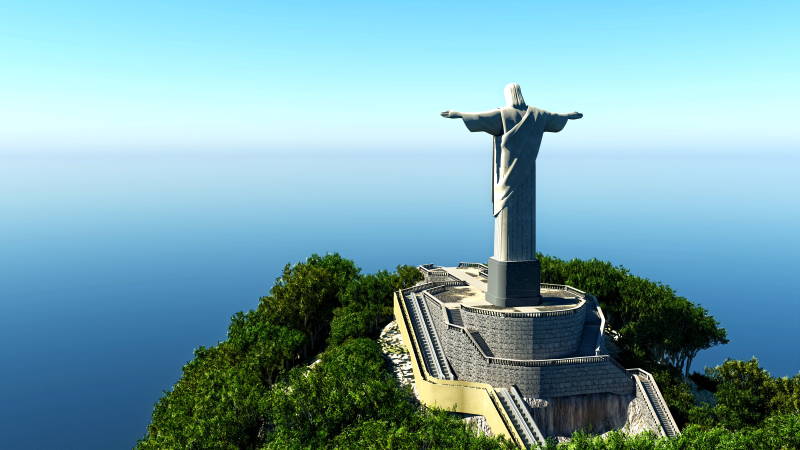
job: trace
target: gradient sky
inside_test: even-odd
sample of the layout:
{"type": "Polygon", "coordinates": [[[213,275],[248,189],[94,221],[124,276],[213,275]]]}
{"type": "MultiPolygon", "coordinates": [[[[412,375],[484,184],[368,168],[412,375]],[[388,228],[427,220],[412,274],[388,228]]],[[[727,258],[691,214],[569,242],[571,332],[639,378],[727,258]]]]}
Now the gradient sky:
{"type": "Polygon", "coordinates": [[[586,118],[547,146],[568,151],[795,152],[800,146],[795,108],[800,102],[800,2],[600,2],[329,2],[224,2],[188,1],[86,2],[48,1],[0,2],[0,152],[160,151],[268,151],[273,152],[433,150],[485,150],[485,143],[437,115],[443,109],[474,111],[501,106],[503,85],[519,81],[529,104],[558,112],[581,111],[586,118]]]}

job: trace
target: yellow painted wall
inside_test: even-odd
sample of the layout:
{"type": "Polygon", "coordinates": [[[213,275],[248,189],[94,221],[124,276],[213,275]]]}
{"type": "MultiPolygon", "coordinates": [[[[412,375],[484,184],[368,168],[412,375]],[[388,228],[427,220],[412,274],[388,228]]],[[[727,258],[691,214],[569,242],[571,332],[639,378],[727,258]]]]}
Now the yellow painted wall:
{"type": "Polygon", "coordinates": [[[499,401],[493,387],[489,384],[457,380],[445,380],[432,377],[427,371],[423,363],[417,358],[421,353],[412,327],[406,320],[408,313],[405,309],[405,303],[401,301],[403,295],[397,291],[394,296],[394,315],[406,347],[409,353],[418,397],[423,404],[457,412],[484,416],[493,434],[500,436],[504,436],[521,445],[522,441],[511,424],[510,419],[502,408],[498,407],[499,401]]]}

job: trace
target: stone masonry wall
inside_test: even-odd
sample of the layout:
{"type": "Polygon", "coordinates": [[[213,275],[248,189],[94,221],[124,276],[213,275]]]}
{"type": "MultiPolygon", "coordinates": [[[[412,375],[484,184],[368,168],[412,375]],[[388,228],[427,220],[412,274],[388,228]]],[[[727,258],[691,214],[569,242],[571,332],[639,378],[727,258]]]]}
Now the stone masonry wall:
{"type": "MultiPolygon", "coordinates": [[[[437,303],[425,297],[432,322],[453,371],[457,378],[463,380],[489,383],[497,387],[506,387],[516,385],[524,397],[541,398],[600,393],[606,392],[622,395],[633,395],[635,390],[635,385],[626,372],[609,361],[531,367],[527,366],[515,366],[491,363],[483,358],[463,331],[445,323],[445,313],[437,303]]],[[[538,334],[527,335],[521,339],[516,333],[525,327],[505,326],[499,321],[515,319],[480,315],[481,318],[501,319],[492,321],[498,329],[490,332],[485,324],[481,325],[476,318],[472,318],[475,328],[486,334],[494,336],[496,346],[501,341],[499,336],[505,336],[506,341],[519,343],[523,340],[538,339],[538,334]]],[[[577,317],[585,318],[585,307],[578,312],[570,316],[553,317],[558,320],[566,317],[573,320],[560,322],[564,327],[577,321],[577,317]]],[[[496,357],[501,357],[489,341],[484,336],[496,357]]],[[[462,317],[468,329],[466,314],[462,309],[462,317]]],[[[547,325],[556,326],[557,321],[544,321],[547,325]]],[[[550,329],[552,334],[557,335],[563,331],[550,329]]],[[[515,359],[547,359],[539,357],[515,359]]],[[[582,331],[582,320],[578,329],[582,331]]],[[[520,321],[515,324],[525,323],[520,321]]]]}
{"type": "Polygon", "coordinates": [[[491,363],[483,359],[464,333],[454,327],[449,327],[440,337],[450,364],[458,379],[487,383],[499,387],[507,387],[515,384],[524,396],[533,398],[554,397],[608,392],[623,395],[633,394],[634,388],[633,382],[624,371],[609,361],[543,366],[515,366],[491,363]]]}
{"type": "Polygon", "coordinates": [[[496,357],[511,359],[550,359],[567,357],[575,355],[579,346],[586,315],[586,302],[566,315],[534,317],[493,316],[462,309],[462,318],[467,329],[478,331],[496,357]]]}

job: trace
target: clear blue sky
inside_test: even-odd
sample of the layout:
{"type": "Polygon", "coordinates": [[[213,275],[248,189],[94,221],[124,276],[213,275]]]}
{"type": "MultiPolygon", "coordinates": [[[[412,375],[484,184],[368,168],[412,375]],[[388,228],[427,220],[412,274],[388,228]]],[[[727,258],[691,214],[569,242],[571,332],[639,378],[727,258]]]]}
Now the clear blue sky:
{"type": "Polygon", "coordinates": [[[502,87],[512,80],[520,83],[528,103],[553,111],[582,111],[586,116],[547,146],[572,152],[597,150],[715,152],[796,151],[800,144],[795,107],[800,103],[800,2],[781,2],[469,2],[139,1],[135,2],[27,1],[0,3],[0,151],[138,151],[370,151],[421,150],[456,151],[486,147],[460,125],[438,117],[441,109],[482,110],[502,105],[502,87]]]}

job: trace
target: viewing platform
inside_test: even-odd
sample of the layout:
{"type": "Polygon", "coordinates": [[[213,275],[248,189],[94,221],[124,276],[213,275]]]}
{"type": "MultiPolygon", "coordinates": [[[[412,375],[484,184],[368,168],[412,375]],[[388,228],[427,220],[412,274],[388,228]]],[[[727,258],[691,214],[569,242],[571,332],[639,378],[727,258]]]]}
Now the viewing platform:
{"type": "MultiPolygon", "coordinates": [[[[543,436],[568,435],[577,428],[599,433],[624,427],[648,429],[663,435],[674,435],[678,431],[654,382],[640,371],[626,370],[606,352],[604,342],[605,319],[598,302],[592,295],[566,285],[541,284],[542,301],[537,305],[498,306],[485,301],[487,265],[476,263],[461,263],[455,267],[419,266],[425,280],[410,288],[399,291],[395,297],[395,315],[408,334],[409,350],[419,365],[415,375],[417,383],[439,393],[427,399],[433,404],[449,408],[447,401],[462,402],[459,412],[485,414],[477,409],[465,406],[463,395],[478,395],[475,390],[453,391],[461,383],[471,386],[479,382],[493,403],[490,413],[507,426],[505,433],[526,447],[543,440],[543,436]],[[446,395],[435,389],[442,383],[447,384],[446,395]]],[[[425,403],[427,397],[423,389],[419,398],[425,403]]]]}

